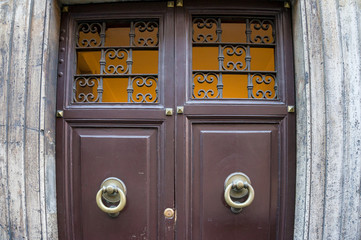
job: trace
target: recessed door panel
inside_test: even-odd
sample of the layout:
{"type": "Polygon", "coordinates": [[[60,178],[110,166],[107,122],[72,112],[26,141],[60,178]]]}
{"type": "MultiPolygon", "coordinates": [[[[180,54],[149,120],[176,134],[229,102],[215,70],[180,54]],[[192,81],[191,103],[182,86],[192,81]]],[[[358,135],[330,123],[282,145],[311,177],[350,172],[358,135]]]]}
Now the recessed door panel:
{"type": "MultiPolygon", "coordinates": [[[[192,154],[190,179],[192,196],[190,209],[192,232],[192,239],[265,239],[269,239],[275,232],[273,222],[276,217],[278,188],[278,153],[277,148],[278,144],[277,125],[269,124],[193,124],[192,133],[191,150],[192,154]],[[227,177],[234,172],[243,172],[248,176],[255,191],[255,197],[251,205],[245,208],[238,214],[232,213],[224,198],[224,182],[227,177]]],[[[247,196],[239,201],[245,201],[247,196]]]]}
{"type": "Polygon", "coordinates": [[[157,151],[158,145],[158,129],[116,128],[77,128],[73,129],[72,149],[74,166],[73,171],[74,180],[73,185],[75,231],[78,239],[155,239],[157,235],[158,217],[158,200],[157,196],[158,190],[158,175],[159,157],[157,151]],[[116,177],[123,181],[126,186],[126,206],[117,217],[112,217],[100,210],[96,204],[95,197],[103,180],[110,177],[116,177]]]}

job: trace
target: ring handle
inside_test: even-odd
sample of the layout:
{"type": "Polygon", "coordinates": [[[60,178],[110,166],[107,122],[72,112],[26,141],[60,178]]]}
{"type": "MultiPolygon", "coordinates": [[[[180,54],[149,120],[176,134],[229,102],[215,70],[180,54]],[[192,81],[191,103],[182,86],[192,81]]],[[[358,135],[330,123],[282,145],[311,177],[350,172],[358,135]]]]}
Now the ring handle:
{"type": "Polygon", "coordinates": [[[108,213],[111,217],[115,217],[119,215],[119,212],[123,210],[126,204],[126,190],[125,186],[123,182],[117,178],[111,177],[113,178],[108,178],[104,180],[99,191],[97,192],[96,197],[96,202],[98,206],[103,212],[108,213]],[[108,207],[104,205],[102,198],[111,203],[120,202],[115,206],[108,207]]]}
{"type": "Polygon", "coordinates": [[[255,192],[247,175],[243,174],[245,173],[236,172],[228,176],[225,182],[225,186],[224,197],[227,204],[232,208],[232,212],[237,213],[243,208],[244,208],[250,205],[253,201],[255,196],[255,192]],[[239,199],[245,196],[248,195],[247,199],[243,202],[233,201],[231,197],[239,199]]]}

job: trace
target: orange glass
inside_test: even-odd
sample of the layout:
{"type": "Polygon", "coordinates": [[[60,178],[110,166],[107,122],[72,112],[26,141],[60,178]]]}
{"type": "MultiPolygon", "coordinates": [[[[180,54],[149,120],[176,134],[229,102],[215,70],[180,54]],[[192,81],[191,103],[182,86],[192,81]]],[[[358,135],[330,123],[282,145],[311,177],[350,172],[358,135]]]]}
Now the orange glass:
{"type": "Polygon", "coordinates": [[[158,58],[159,53],[158,48],[158,23],[154,21],[147,21],[129,22],[131,21],[117,22],[114,21],[105,23],[81,23],[78,27],[77,57],[76,76],[74,80],[74,88],[75,92],[74,101],[77,102],[140,103],[158,102],[158,76],[158,58]],[[134,26],[133,31],[134,38],[131,38],[131,26],[134,26]],[[105,33],[105,37],[101,38],[101,33],[105,33]]]}
{"type": "Polygon", "coordinates": [[[260,98],[272,99],[276,97],[275,55],[274,32],[272,21],[268,20],[260,20],[229,18],[221,19],[217,18],[198,17],[193,19],[193,39],[192,58],[193,80],[193,98],[225,98],[229,99],[260,98]],[[247,28],[247,23],[252,33],[247,37],[246,32],[247,28]],[[211,77],[214,76],[212,81],[203,80],[211,77]]]}

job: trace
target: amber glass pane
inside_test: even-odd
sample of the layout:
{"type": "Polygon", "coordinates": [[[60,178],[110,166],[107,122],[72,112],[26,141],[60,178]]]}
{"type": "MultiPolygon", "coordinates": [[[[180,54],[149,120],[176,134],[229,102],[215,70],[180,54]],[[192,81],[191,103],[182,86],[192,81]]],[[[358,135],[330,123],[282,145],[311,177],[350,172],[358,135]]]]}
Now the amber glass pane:
{"type": "Polygon", "coordinates": [[[244,23],[223,23],[223,21],[221,25],[222,27],[222,42],[230,42],[245,43],[246,41],[246,33],[245,35],[246,29],[246,24],[244,23]]]}
{"type": "Polygon", "coordinates": [[[74,77],[73,88],[74,94],[73,98],[74,102],[106,102],[151,103],[158,102],[158,92],[159,25],[158,21],[153,19],[137,20],[129,20],[100,21],[91,23],[87,22],[78,24],[76,35],[77,38],[76,47],[77,60],[76,73],[74,77]]]}
{"type": "Polygon", "coordinates": [[[99,62],[101,57],[101,55],[100,51],[91,51],[87,52],[83,51],[77,53],[77,74],[99,74],[100,72],[100,66],[99,62]]]}
{"type": "Polygon", "coordinates": [[[218,47],[193,47],[193,62],[192,60],[193,66],[193,70],[217,70],[219,69],[218,60],[218,47]]]}
{"type": "Polygon", "coordinates": [[[193,78],[193,98],[225,98],[236,99],[249,98],[272,99],[277,98],[277,94],[275,58],[275,32],[273,19],[255,18],[242,16],[218,17],[198,16],[193,18],[192,60],[193,78]]]}
{"type": "Polygon", "coordinates": [[[274,49],[272,48],[252,48],[250,49],[251,57],[251,70],[264,71],[274,71],[275,69],[275,62],[274,49]]]}
{"type": "Polygon", "coordinates": [[[239,75],[223,74],[223,85],[224,83],[223,92],[223,98],[248,98],[247,82],[248,76],[246,75],[239,75]]]}
{"type": "Polygon", "coordinates": [[[132,73],[139,74],[157,74],[158,72],[158,50],[133,50],[133,68],[132,73]]]}
{"type": "Polygon", "coordinates": [[[130,28],[131,27],[108,27],[105,33],[105,42],[104,46],[129,46],[130,42],[129,36],[130,28]]]}
{"type": "Polygon", "coordinates": [[[127,94],[128,78],[104,78],[103,81],[103,94],[102,101],[105,102],[127,102],[128,98],[127,94]]]}

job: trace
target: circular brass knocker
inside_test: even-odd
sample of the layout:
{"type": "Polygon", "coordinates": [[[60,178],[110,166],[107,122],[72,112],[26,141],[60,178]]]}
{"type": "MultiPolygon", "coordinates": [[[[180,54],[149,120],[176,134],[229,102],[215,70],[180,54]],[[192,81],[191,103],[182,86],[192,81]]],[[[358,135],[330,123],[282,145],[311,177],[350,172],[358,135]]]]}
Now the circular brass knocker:
{"type": "Polygon", "coordinates": [[[227,204],[231,207],[231,211],[234,213],[238,213],[244,208],[248,206],[253,202],[255,195],[255,193],[253,187],[251,186],[251,182],[248,176],[243,173],[239,172],[238,172],[230,174],[225,181],[224,188],[225,188],[224,195],[225,200],[227,204]],[[232,198],[239,199],[244,197],[247,196],[248,194],[248,197],[245,202],[233,201],[232,198]]]}
{"type": "Polygon", "coordinates": [[[98,206],[103,212],[108,213],[111,217],[115,217],[118,216],[120,211],[122,211],[126,204],[126,188],[124,183],[119,179],[114,177],[110,177],[110,178],[105,179],[101,185],[100,190],[97,192],[96,197],[96,202],[98,206]],[[102,199],[109,203],[118,203],[116,206],[106,207],[102,199]]]}

